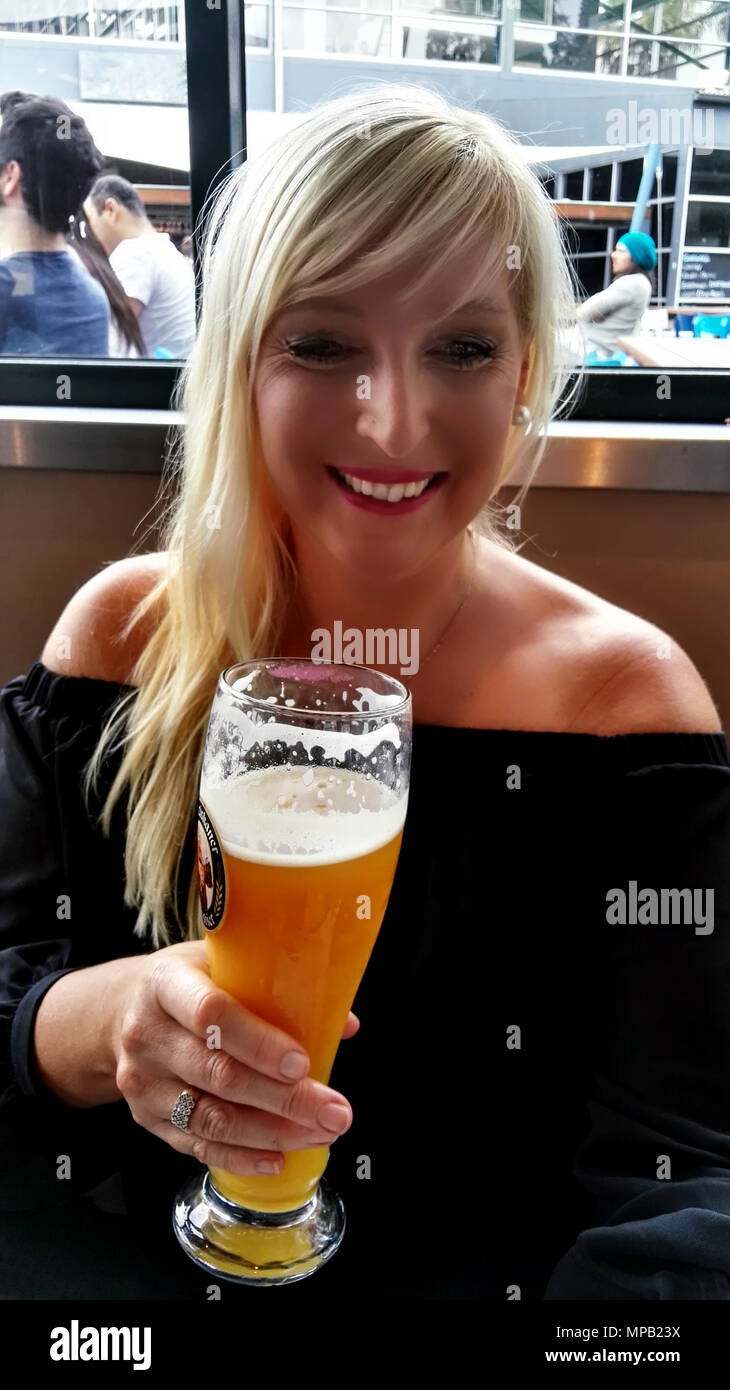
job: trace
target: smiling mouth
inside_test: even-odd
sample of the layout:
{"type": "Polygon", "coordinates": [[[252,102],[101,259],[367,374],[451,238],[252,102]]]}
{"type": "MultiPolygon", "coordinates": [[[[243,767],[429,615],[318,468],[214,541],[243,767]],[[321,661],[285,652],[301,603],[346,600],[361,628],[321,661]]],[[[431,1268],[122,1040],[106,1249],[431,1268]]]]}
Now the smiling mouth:
{"type": "Polygon", "coordinates": [[[418,478],[404,474],[401,481],[381,482],[373,480],[348,474],[336,468],[328,467],[328,471],[353,492],[377,500],[394,503],[419,497],[439,479],[445,476],[441,471],[418,478]]]}

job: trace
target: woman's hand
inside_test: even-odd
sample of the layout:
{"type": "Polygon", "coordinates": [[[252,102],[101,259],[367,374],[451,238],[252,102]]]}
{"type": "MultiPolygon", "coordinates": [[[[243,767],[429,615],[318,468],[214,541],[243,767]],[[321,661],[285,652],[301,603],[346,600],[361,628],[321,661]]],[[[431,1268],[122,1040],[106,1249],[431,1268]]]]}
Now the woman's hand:
{"type": "MultiPolygon", "coordinates": [[[[352,1122],[351,1108],[343,1096],[307,1076],[310,1061],[303,1048],[283,1031],[263,1021],[210,980],[205,940],[175,944],[142,957],[112,1021],[112,1047],[116,1065],[116,1085],[138,1123],[179,1151],[236,1175],[256,1175],[258,1162],[283,1166],[282,1152],[330,1145],[352,1122]],[[186,1131],[178,1130],[169,1118],[179,1092],[187,1086],[199,1094],[186,1131]],[[220,1029],[220,1047],[207,1046],[214,1027],[220,1029]]],[[[359,1028],[359,1019],[351,1011],[342,1036],[349,1039],[359,1028]]]]}

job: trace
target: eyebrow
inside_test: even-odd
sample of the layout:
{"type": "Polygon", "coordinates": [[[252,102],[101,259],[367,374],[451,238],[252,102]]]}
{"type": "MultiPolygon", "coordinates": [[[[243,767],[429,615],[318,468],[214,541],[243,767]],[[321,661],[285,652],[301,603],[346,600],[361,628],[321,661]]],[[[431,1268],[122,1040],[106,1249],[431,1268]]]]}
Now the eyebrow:
{"type": "MultiPolygon", "coordinates": [[[[360,311],[335,298],[321,297],[312,297],[298,301],[284,308],[281,313],[292,313],[298,310],[320,309],[326,311],[347,315],[358,318],[364,317],[360,311]]],[[[483,298],[475,298],[464,303],[451,310],[447,310],[437,321],[442,321],[447,318],[464,312],[483,311],[502,316],[506,314],[507,310],[492,300],[483,298]]]]}

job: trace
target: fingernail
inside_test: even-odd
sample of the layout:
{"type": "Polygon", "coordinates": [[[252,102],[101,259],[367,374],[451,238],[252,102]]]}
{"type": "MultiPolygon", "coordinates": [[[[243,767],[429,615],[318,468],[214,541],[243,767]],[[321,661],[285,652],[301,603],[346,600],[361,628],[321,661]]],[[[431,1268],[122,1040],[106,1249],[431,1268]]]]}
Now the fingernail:
{"type": "Polygon", "coordinates": [[[277,1174],[281,1171],[282,1165],[279,1161],[260,1160],[255,1163],[255,1171],[260,1174],[271,1175],[277,1174]]]}
{"type": "Polygon", "coordinates": [[[280,1073],[289,1079],[300,1079],[306,1075],[309,1069],[309,1061],[305,1054],[298,1052],[290,1052],[285,1054],[280,1063],[280,1073]]]}
{"type": "Polygon", "coordinates": [[[335,1103],[327,1103],[318,1113],[318,1122],[326,1129],[336,1132],[340,1132],[349,1126],[351,1119],[351,1112],[343,1105],[335,1103]]]}

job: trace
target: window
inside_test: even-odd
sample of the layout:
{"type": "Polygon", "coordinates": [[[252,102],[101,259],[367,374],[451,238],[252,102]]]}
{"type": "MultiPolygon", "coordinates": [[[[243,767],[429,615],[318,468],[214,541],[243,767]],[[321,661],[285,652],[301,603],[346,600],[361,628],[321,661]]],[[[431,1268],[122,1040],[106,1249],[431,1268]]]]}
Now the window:
{"type": "Polygon", "coordinates": [[[269,3],[254,3],[245,5],[245,43],[247,48],[269,49],[271,43],[271,7],[269,3]]]}
{"type": "Polygon", "coordinates": [[[727,73],[729,49],[725,46],[695,44],[679,39],[647,40],[632,39],[629,44],[626,75],[634,77],[649,76],[693,84],[701,74],[727,73]]]}
{"type": "Polygon", "coordinates": [[[572,200],[581,200],[583,197],[584,174],[582,169],[569,172],[565,178],[565,197],[572,200]]]}
{"type": "Polygon", "coordinates": [[[692,84],[704,73],[726,75],[730,66],[730,0],[628,0],[609,5],[600,0],[516,0],[515,65],[630,77],[652,76],[692,84]]]}
{"type": "Polygon", "coordinates": [[[690,183],[690,195],[707,195],[711,197],[728,197],[730,193],[730,149],[713,148],[709,151],[698,151],[693,160],[690,183]]]}
{"type": "Polygon", "coordinates": [[[635,3],[632,10],[632,30],[644,29],[653,35],[659,34],[670,36],[674,39],[687,39],[724,44],[730,39],[730,0],[683,0],[680,6],[671,0],[644,6],[635,3]]]}
{"type": "Polygon", "coordinates": [[[322,6],[318,8],[286,6],[284,10],[284,47],[287,52],[339,53],[389,57],[391,39],[390,18],[382,13],[371,14],[344,12],[322,6]]]}
{"type": "Polygon", "coordinates": [[[447,28],[423,27],[404,23],[402,57],[410,59],[423,59],[459,62],[484,63],[495,65],[499,62],[499,30],[493,25],[485,31],[470,32],[453,30],[453,21],[447,28]]]}
{"type": "Polygon", "coordinates": [[[606,4],[601,0],[522,0],[516,7],[516,13],[521,20],[581,30],[614,31],[623,27],[624,19],[624,6],[619,0],[614,4],[606,4]]]}
{"type": "MultiPolygon", "coordinates": [[[[103,161],[99,174],[124,181],[139,198],[149,235],[164,239],[187,268],[188,345],[193,332],[197,222],[209,193],[242,156],[247,126],[250,152],[257,153],[257,119],[306,109],[313,101],[365,80],[430,81],[456,102],[475,103],[549,147],[556,158],[534,166],[549,198],[576,205],[571,211],[570,254],[584,297],[598,292],[612,283],[611,254],[622,232],[628,231],[645,164],[630,130],[614,151],[593,112],[606,109],[605,95],[614,78],[629,74],[637,53],[646,52],[646,83],[636,85],[637,105],[648,101],[667,54],[704,86],[709,68],[694,61],[701,49],[714,51],[720,83],[727,75],[729,2],[689,0],[680,7],[643,0],[518,0],[509,8],[495,0],[284,0],[279,34],[271,0],[220,0],[220,7],[124,0],[0,0],[0,58],[15,87],[63,99],[86,124],[103,161]],[[558,159],[561,138],[573,146],[570,158],[558,159]],[[501,85],[501,65],[516,80],[501,85]],[[583,144],[585,164],[574,167],[583,144]]],[[[663,178],[651,186],[645,226],[659,246],[654,303],[674,304],[692,297],[730,300],[730,151],[711,139],[712,96],[705,92],[693,112],[706,117],[704,149],[692,124],[692,96],[672,102],[672,140],[662,139],[663,178]],[[687,120],[678,145],[674,116],[687,120]]],[[[138,357],[116,321],[114,350],[27,352],[31,337],[4,355],[0,400],[8,403],[52,400],[64,361],[74,360],[74,404],[166,406],[185,350],[174,340],[154,339],[138,357]]],[[[34,281],[21,264],[12,284],[21,300],[34,281]]],[[[103,292],[112,325],[112,302],[97,276],[96,305],[103,292]]],[[[81,209],[69,236],[81,235],[87,218],[81,209]]],[[[124,302],[139,298],[118,277],[124,302]]],[[[143,308],[130,305],[141,331],[143,308]]],[[[619,416],[630,396],[622,392],[619,416]]]]}
{"type": "MultiPolygon", "coordinates": [[[[408,60],[463,62],[496,65],[500,62],[501,23],[491,21],[501,21],[502,0],[444,0],[433,5],[427,0],[393,0],[394,17],[401,27],[402,38],[393,55],[408,60]]],[[[399,42],[396,34],[394,45],[399,42]]]]}
{"type": "Polygon", "coordinates": [[[501,18],[501,0],[444,0],[440,3],[431,4],[429,0],[402,0],[400,8],[405,12],[423,14],[434,18],[442,15],[446,18],[452,18],[456,15],[497,19],[501,18]]]}
{"type": "Polygon", "coordinates": [[[515,67],[531,67],[601,74],[621,72],[622,37],[579,34],[549,29],[531,31],[520,25],[515,27],[515,67]]]}
{"type": "Polygon", "coordinates": [[[611,193],[612,164],[607,164],[591,170],[590,183],[590,197],[596,201],[609,201],[611,193]]]}
{"type": "Polygon", "coordinates": [[[634,201],[639,191],[643,169],[643,159],[634,159],[625,161],[620,164],[619,173],[618,195],[619,201],[634,201]]]}
{"type": "Polygon", "coordinates": [[[708,202],[690,202],[688,209],[685,237],[686,245],[701,247],[730,247],[730,198],[726,203],[715,204],[708,202]]]}
{"type": "Polygon", "coordinates": [[[23,0],[0,0],[0,21],[5,70],[12,68],[15,86],[30,98],[5,107],[0,132],[4,184],[0,221],[4,254],[0,263],[0,354],[14,357],[182,360],[195,341],[195,288],[192,256],[185,11],[183,0],[163,5],[49,0],[26,6],[23,0]],[[86,190],[76,203],[71,187],[86,190]],[[30,149],[39,156],[31,165],[30,149]]]}

